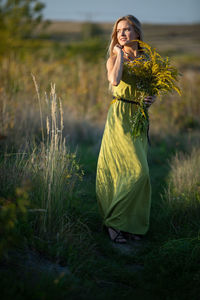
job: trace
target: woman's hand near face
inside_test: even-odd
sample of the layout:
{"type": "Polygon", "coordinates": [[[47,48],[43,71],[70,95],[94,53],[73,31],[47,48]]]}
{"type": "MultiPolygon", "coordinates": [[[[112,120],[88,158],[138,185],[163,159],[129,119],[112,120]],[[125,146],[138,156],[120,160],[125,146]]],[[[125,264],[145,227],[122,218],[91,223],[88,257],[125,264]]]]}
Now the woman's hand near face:
{"type": "Polygon", "coordinates": [[[113,47],[113,52],[115,55],[122,54],[123,54],[122,48],[124,47],[119,44],[116,44],[114,48],[113,47]]]}
{"type": "Polygon", "coordinates": [[[156,96],[154,95],[152,96],[148,96],[144,99],[144,103],[145,103],[147,108],[148,108],[155,102],[156,98],[156,96]]]}

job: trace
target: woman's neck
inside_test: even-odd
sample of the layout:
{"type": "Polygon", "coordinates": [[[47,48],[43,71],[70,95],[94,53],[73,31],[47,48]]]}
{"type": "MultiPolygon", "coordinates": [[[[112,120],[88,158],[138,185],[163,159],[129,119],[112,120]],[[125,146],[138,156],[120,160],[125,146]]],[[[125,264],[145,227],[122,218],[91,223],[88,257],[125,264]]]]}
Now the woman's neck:
{"type": "Polygon", "coordinates": [[[123,51],[125,55],[128,59],[133,59],[137,57],[138,53],[138,48],[135,48],[124,46],[123,51]]]}

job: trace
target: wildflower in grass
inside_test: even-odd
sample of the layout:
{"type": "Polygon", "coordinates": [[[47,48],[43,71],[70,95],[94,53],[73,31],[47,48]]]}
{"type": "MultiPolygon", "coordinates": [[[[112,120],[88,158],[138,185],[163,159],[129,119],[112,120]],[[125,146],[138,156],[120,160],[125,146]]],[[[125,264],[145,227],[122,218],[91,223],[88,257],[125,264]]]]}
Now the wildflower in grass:
{"type": "Polygon", "coordinates": [[[134,135],[137,136],[142,132],[140,131],[146,130],[148,123],[148,117],[147,108],[144,102],[144,98],[148,96],[158,95],[159,96],[175,91],[180,95],[181,95],[180,89],[177,85],[178,80],[180,75],[176,67],[170,65],[169,59],[168,57],[164,58],[154,49],[153,49],[146,43],[142,41],[138,40],[137,41],[143,49],[143,54],[133,60],[129,60],[124,63],[124,67],[127,71],[133,78],[137,89],[139,93],[139,97],[138,100],[140,104],[136,112],[130,121],[131,121],[134,135]]]}

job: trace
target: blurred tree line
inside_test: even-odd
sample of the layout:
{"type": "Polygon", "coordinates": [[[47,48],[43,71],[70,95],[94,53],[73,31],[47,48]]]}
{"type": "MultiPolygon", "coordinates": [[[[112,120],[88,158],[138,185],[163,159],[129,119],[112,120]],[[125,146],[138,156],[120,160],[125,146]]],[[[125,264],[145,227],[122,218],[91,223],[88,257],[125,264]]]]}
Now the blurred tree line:
{"type": "Polygon", "coordinates": [[[31,37],[35,30],[38,26],[43,20],[42,11],[46,5],[38,0],[0,0],[0,30],[8,33],[10,37],[17,38],[27,38],[31,37]]]}
{"type": "Polygon", "coordinates": [[[1,56],[8,53],[12,50],[22,46],[21,40],[22,41],[32,38],[36,31],[38,27],[44,28],[49,22],[43,20],[42,12],[45,6],[45,4],[40,1],[36,0],[0,0],[0,40],[1,38],[0,54],[1,56]]]}
{"type": "Polygon", "coordinates": [[[0,38],[1,42],[0,47],[0,58],[11,53],[18,54],[22,57],[28,53],[35,53],[44,47],[48,47],[48,52],[51,52],[51,56],[62,57],[68,56],[71,57],[82,56],[83,59],[90,61],[106,56],[105,50],[106,46],[104,37],[103,36],[103,31],[98,24],[90,22],[83,22],[79,38],[77,41],[69,42],[65,36],[65,43],[63,44],[56,40],[52,40],[51,33],[46,35],[45,30],[50,23],[50,21],[43,20],[43,9],[45,8],[45,4],[41,1],[37,0],[0,0],[0,38]]]}

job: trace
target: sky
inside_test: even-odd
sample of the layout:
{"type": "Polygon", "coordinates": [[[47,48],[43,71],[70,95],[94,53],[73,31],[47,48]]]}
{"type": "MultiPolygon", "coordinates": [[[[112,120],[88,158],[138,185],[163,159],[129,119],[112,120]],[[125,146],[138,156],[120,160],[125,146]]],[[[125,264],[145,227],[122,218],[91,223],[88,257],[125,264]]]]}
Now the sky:
{"type": "Polygon", "coordinates": [[[141,22],[145,23],[178,24],[187,24],[200,23],[200,0],[41,0],[46,6],[43,13],[45,19],[56,20],[92,21],[93,22],[114,22],[119,17],[129,14],[136,16],[141,22]]]}

